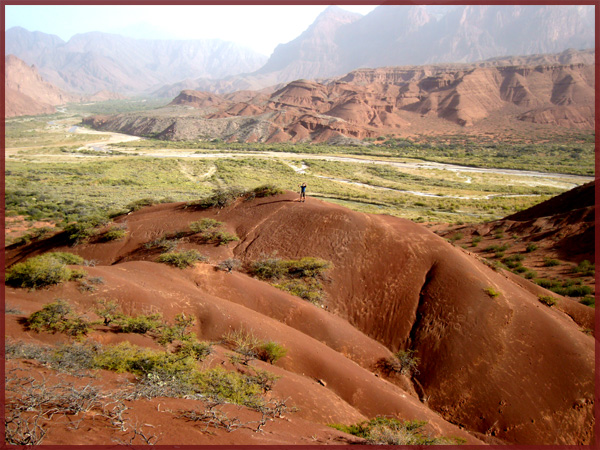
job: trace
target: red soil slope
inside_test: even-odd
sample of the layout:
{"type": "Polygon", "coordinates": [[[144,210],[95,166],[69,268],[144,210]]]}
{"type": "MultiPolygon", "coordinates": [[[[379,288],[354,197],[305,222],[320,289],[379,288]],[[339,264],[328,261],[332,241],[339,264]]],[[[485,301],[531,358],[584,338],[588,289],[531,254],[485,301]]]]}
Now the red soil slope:
{"type": "MultiPolygon", "coordinates": [[[[275,394],[288,398],[301,410],[290,417],[309,421],[321,431],[314,434],[324,442],[331,442],[319,426],[333,422],[351,423],[378,415],[394,415],[404,419],[427,420],[430,434],[463,437],[469,442],[500,442],[524,444],[588,444],[593,442],[594,342],[565,313],[537,302],[537,295],[446,242],[421,226],[395,217],[368,215],[309,198],[306,203],[295,202],[296,193],[238,202],[223,209],[199,210],[176,203],[146,208],[115,220],[127,226],[129,233],[123,241],[60,247],[60,235],[40,244],[7,251],[7,263],[52,249],[70,251],[98,261],[96,267],[84,268],[92,276],[101,276],[105,281],[95,293],[81,293],[73,282],[41,291],[7,288],[7,303],[29,313],[54,298],[67,298],[85,312],[100,298],[115,299],[126,312],[161,311],[168,320],[181,311],[197,316],[196,332],[201,339],[218,340],[229,330],[242,326],[264,339],[275,339],[290,349],[287,356],[268,369],[283,377],[275,384],[275,394]],[[202,245],[190,238],[181,248],[196,248],[209,257],[212,264],[233,256],[247,263],[275,250],[282,258],[319,257],[333,262],[325,287],[328,296],[324,310],[240,273],[221,273],[206,263],[183,271],[153,262],[157,255],[142,245],[164,234],[187,229],[189,223],[205,217],[217,218],[238,235],[241,241],[223,246],[202,245]],[[421,360],[414,377],[388,376],[378,369],[381,360],[399,349],[413,349],[421,360]],[[484,291],[491,287],[500,294],[494,299],[484,291]]],[[[7,335],[24,336],[16,316],[7,316],[7,335]]],[[[306,433],[285,441],[275,439],[268,443],[305,442],[306,433]]],[[[226,443],[218,436],[194,443],[226,443]]],[[[116,339],[113,335],[99,332],[99,339],[116,339]]],[[[171,443],[184,443],[171,434],[171,443]]]]}

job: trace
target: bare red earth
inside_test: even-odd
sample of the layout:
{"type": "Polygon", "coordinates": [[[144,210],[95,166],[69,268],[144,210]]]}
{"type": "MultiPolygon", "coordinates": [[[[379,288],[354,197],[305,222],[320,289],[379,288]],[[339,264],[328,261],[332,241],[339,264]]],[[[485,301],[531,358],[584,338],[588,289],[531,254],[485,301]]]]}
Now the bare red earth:
{"type": "MultiPolygon", "coordinates": [[[[146,423],[153,423],[162,434],[161,444],[214,444],[347,443],[355,439],[324,426],[333,422],[350,424],[380,415],[428,421],[427,431],[433,435],[462,437],[469,443],[494,443],[584,445],[594,442],[594,341],[566,312],[540,304],[535,289],[510,276],[498,272],[418,224],[391,216],[366,215],[311,198],[299,204],[293,192],[249,201],[242,199],[223,209],[199,210],[181,203],[151,206],[115,220],[127,227],[128,235],[123,241],[65,246],[61,235],[24,247],[7,249],[7,265],[46,251],[70,251],[98,264],[84,268],[90,275],[105,280],[95,292],[80,292],[75,281],[37,291],[6,288],[6,304],[22,311],[21,315],[6,315],[8,337],[56,343],[60,336],[26,332],[18,320],[56,298],[64,298],[89,315],[95,301],[102,298],[117,301],[125,313],[160,311],[168,321],[182,311],[198,318],[194,331],[201,339],[217,341],[228,331],[243,327],[264,340],[277,340],[290,350],[273,366],[260,362],[256,364],[282,377],[275,385],[273,395],[288,400],[300,410],[268,424],[263,434],[217,430],[213,436],[198,432],[193,425],[157,409],[175,408],[182,400],[170,399],[134,402],[132,411],[146,423]],[[325,283],[325,308],[320,308],[239,272],[224,273],[213,266],[229,256],[247,263],[274,252],[281,258],[319,257],[334,263],[325,283]],[[143,245],[167,233],[188,230],[189,223],[207,217],[221,221],[241,239],[225,246],[206,245],[190,238],[179,247],[196,249],[209,257],[209,263],[182,270],[154,262],[158,254],[143,245]],[[413,349],[421,360],[414,377],[386,374],[379,363],[399,349],[413,349]],[[485,292],[490,288],[499,293],[495,298],[485,292]]],[[[46,443],[65,444],[73,436],[58,425],[46,443]]],[[[87,429],[92,439],[105,439],[111,432],[98,421],[87,429]]],[[[90,337],[104,343],[125,338],[99,329],[90,337]]],[[[226,364],[225,349],[219,346],[210,364],[226,364]]],[[[593,309],[577,310],[581,321],[593,322],[593,309]]],[[[157,345],[148,338],[139,337],[138,345],[157,345]]],[[[238,413],[250,417],[251,410],[238,413]]]]}

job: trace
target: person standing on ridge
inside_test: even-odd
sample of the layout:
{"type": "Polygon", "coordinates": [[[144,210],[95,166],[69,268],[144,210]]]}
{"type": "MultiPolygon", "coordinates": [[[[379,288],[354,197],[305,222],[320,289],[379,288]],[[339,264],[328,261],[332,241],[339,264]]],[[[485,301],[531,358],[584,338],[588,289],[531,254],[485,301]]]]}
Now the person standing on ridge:
{"type": "Polygon", "coordinates": [[[304,202],[305,202],[306,198],[306,188],[307,186],[305,182],[303,182],[300,186],[301,190],[300,193],[300,197],[299,201],[304,202]]]}

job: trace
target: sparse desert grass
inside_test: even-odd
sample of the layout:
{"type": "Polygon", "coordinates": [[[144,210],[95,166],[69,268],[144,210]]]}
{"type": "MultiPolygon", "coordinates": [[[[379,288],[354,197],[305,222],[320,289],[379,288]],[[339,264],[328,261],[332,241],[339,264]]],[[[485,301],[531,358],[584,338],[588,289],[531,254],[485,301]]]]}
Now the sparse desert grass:
{"type": "Polygon", "coordinates": [[[592,293],[592,288],[583,284],[581,280],[573,280],[571,279],[563,281],[540,278],[536,278],[533,282],[557,294],[572,297],[584,297],[592,293]]]}
{"type": "Polygon", "coordinates": [[[544,263],[543,263],[545,267],[552,267],[560,265],[561,263],[559,260],[548,257],[545,257],[544,259],[544,263]]]}
{"type": "Polygon", "coordinates": [[[100,238],[103,241],[113,241],[122,239],[126,236],[128,232],[125,225],[123,226],[114,226],[110,228],[101,235],[100,238]]]}
{"type": "Polygon", "coordinates": [[[210,218],[206,218],[199,221],[193,222],[189,224],[190,230],[195,233],[200,240],[207,243],[215,243],[218,245],[226,245],[227,243],[239,240],[237,236],[222,229],[223,223],[210,218]]]}
{"type": "Polygon", "coordinates": [[[538,249],[538,246],[536,244],[532,243],[531,243],[527,245],[526,250],[527,253],[530,253],[538,249]]]}
{"type": "Polygon", "coordinates": [[[395,418],[383,417],[376,417],[376,418],[353,425],[332,424],[331,427],[346,433],[365,439],[368,444],[381,445],[439,445],[460,444],[466,442],[459,438],[431,437],[424,434],[423,427],[428,423],[425,421],[402,421],[395,418]]]}
{"type": "Polygon", "coordinates": [[[222,340],[243,358],[237,357],[230,358],[232,362],[247,365],[249,361],[256,358],[270,363],[271,364],[284,357],[287,353],[287,349],[282,345],[274,341],[263,341],[254,335],[253,331],[248,331],[244,329],[239,329],[228,332],[222,340]]]}
{"type": "Polygon", "coordinates": [[[595,264],[590,263],[590,261],[586,260],[582,260],[577,266],[573,268],[573,273],[576,273],[581,275],[582,276],[595,276],[595,264]]]}
{"type": "Polygon", "coordinates": [[[585,295],[584,297],[580,299],[580,303],[585,304],[583,305],[589,306],[593,308],[595,308],[595,297],[592,295],[585,295]]]}
{"type": "Polygon", "coordinates": [[[324,297],[321,281],[326,271],[332,267],[331,262],[317,258],[309,257],[305,257],[298,260],[284,260],[279,258],[274,255],[269,256],[264,255],[260,259],[252,262],[249,269],[251,274],[262,280],[268,281],[276,287],[309,301],[314,304],[319,305],[322,301],[324,297]]]}

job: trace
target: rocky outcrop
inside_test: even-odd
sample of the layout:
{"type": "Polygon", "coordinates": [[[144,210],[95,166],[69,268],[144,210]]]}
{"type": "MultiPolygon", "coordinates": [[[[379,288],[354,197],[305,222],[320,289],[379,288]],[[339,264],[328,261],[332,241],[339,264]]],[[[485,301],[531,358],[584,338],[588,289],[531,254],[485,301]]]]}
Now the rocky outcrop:
{"type": "Polygon", "coordinates": [[[167,108],[149,112],[125,114],[106,119],[100,128],[140,135],[149,134],[167,139],[193,139],[205,137],[242,141],[251,136],[252,141],[269,142],[330,141],[342,136],[361,139],[388,134],[400,134],[411,128],[413,121],[419,121],[424,132],[435,132],[440,120],[456,127],[473,127],[492,116],[500,116],[510,122],[535,123],[540,125],[588,130],[593,129],[595,120],[594,100],[595,90],[594,65],[578,64],[558,65],[482,67],[477,65],[402,67],[356,70],[328,84],[301,79],[291,82],[269,95],[247,91],[223,95],[187,90],[180,93],[167,108]]]}

